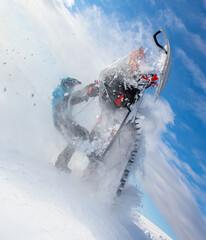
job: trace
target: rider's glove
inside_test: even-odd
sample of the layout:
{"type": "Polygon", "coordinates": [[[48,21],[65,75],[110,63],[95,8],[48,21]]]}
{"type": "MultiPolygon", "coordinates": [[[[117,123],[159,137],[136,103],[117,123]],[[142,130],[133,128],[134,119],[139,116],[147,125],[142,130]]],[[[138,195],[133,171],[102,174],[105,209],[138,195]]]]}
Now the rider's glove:
{"type": "Polygon", "coordinates": [[[96,79],[95,83],[89,84],[88,87],[89,87],[88,91],[88,95],[91,97],[95,97],[99,95],[99,89],[98,82],[96,79]]]}

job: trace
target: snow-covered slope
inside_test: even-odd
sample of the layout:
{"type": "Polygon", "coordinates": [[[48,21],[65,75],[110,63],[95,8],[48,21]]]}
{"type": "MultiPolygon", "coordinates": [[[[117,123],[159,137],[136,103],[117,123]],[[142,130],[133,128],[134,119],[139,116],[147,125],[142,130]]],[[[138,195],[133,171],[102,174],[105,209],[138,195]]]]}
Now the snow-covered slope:
{"type": "Polygon", "coordinates": [[[172,240],[151,222],[135,211],[134,224],[132,218],[125,215],[118,208],[118,214],[114,211],[103,206],[101,201],[96,196],[87,185],[83,185],[79,181],[64,173],[62,173],[49,164],[36,159],[33,159],[23,153],[9,149],[4,149],[0,148],[0,187],[1,191],[0,200],[0,239],[5,240],[23,239],[43,240],[58,239],[65,240],[63,239],[81,240],[85,239],[90,240],[94,239],[103,240],[109,239],[120,240],[138,240],[151,240],[172,240]]]}
{"type": "Polygon", "coordinates": [[[169,236],[160,229],[153,223],[142,215],[140,213],[136,212],[135,213],[135,219],[134,221],[140,229],[142,229],[146,235],[147,236],[152,240],[172,240],[169,236]]]}
{"type": "MultiPolygon", "coordinates": [[[[73,179],[68,174],[61,173],[49,164],[11,149],[1,149],[0,158],[0,187],[1,191],[0,198],[0,239],[4,240],[25,239],[43,239],[47,240],[52,239],[88,239],[145,239],[143,233],[137,227],[133,236],[131,234],[117,216],[102,206],[100,201],[96,199],[94,195],[87,186],[82,185],[73,179]]],[[[125,221],[129,226],[129,221],[125,221]]]]}

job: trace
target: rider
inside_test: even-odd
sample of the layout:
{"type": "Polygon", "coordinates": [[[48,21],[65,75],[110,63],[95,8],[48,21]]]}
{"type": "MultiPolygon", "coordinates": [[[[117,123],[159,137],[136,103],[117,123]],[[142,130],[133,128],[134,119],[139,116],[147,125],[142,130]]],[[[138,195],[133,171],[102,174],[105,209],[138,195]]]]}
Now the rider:
{"type": "Polygon", "coordinates": [[[89,139],[89,133],[87,129],[81,126],[76,122],[73,119],[69,111],[68,104],[73,105],[78,104],[84,101],[88,101],[89,97],[96,97],[99,92],[98,83],[96,82],[88,85],[81,90],[74,92],[74,87],[82,83],[81,82],[73,78],[68,77],[61,80],[60,84],[53,92],[52,101],[53,115],[53,119],[55,127],[64,135],[69,143],[68,145],[59,156],[55,164],[55,166],[61,170],[65,171],[70,172],[67,165],[75,150],[75,147],[73,143],[76,140],[81,140],[85,141],[85,140],[89,139]]]}
{"type": "MultiPolygon", "coordinates": [[[[72,119],[71,113],[68,112],[68,104],[73,105],[78,104],[84,101],[88,101],[89,98],[99,96],[101,104],[107,106],[111,111],[115,111],[120,108],[127,108],[129,111],[131,105],[140,98],[146,88],[155,86],[158,79],[156,75],[151,73],[151,71],[145,63],[146,57],[143,48],[137,49],[139,50],[134,51],[128,56],[122,59],[117,60],[108,67],[103,70],[100,74],[99,85],[97,80],[96,82],[88,85],[82,89],[77,91],[73,91],[75,86],[81,83],[77,80],[72,78],[66,78],[61,80],[61,84],[53,91],[53,104],[54,124],[61,133],[64,134],[70,143],[59,156],[55,164],[56,167],[62,170],[69,172],[71,171],[68,167],[68,163],[72,156],[75,150],[75,145],[69,140],[88,140],[92,141],[92,137],[89,133],[88,130],[81,126],[72,119]]],[[[89,157],[93,159],[96,157],[95,153],[91,153],[89,157]]]]}

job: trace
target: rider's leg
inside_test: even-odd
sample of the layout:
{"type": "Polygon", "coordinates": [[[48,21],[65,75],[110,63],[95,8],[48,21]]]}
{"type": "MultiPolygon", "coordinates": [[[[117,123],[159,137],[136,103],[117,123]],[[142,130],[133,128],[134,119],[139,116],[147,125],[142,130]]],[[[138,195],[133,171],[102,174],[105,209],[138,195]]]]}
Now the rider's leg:
{"type": "Polygon", "coordinates": [[[55,167],[56,167],[61,170],[64,171],[69,172],[70,174],[71,170],[68,168],[68,164],[71,159],[72,156],[75,151],[75,149],[70,143],[60,154],[58,157],[57,162],[56,160],[55,167]]]}
{"type": "Polygon", "coordinates": [[[61,132],[70,143],[66,146],[66,148],[62,151],[58,157],[57,162],[56,160],[55,166],[59,169],[67,172],[71,172],[71,171],[68,167],[69,162],[72,157],[72,156],[75,151],[76,147],[78,147],[77,144],[83,140],[84,141],[88,139],[89,139],[89,134],[87,130],[78,124],[73,121],[69,120],[67,121],[61,122],[61,127],[60,125],[59,129],[61,132]]]}

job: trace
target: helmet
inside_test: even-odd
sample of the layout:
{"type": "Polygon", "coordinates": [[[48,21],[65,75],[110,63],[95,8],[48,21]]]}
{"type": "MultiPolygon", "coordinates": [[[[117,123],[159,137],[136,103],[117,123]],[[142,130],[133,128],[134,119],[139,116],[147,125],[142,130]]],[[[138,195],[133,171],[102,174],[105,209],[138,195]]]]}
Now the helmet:
{"type": "Polygon", "coordinates": [[[81,84],[81,82],[76,79],[68,77],[69,78],[64,78],[61,80],[61,84],[60,84],[62,88],[63,86],[64,90],[69,90],[79,84],[81,84]]]}
{"type": "Polygon", "coordinates": [[[141,62],[145,61],[146,57],[145,59],[145,55],[143,47],[140,47],[138,50],[134,51],[130,54],[130,72],[133,73],[139,69],[139,66],[141,62]]]}

